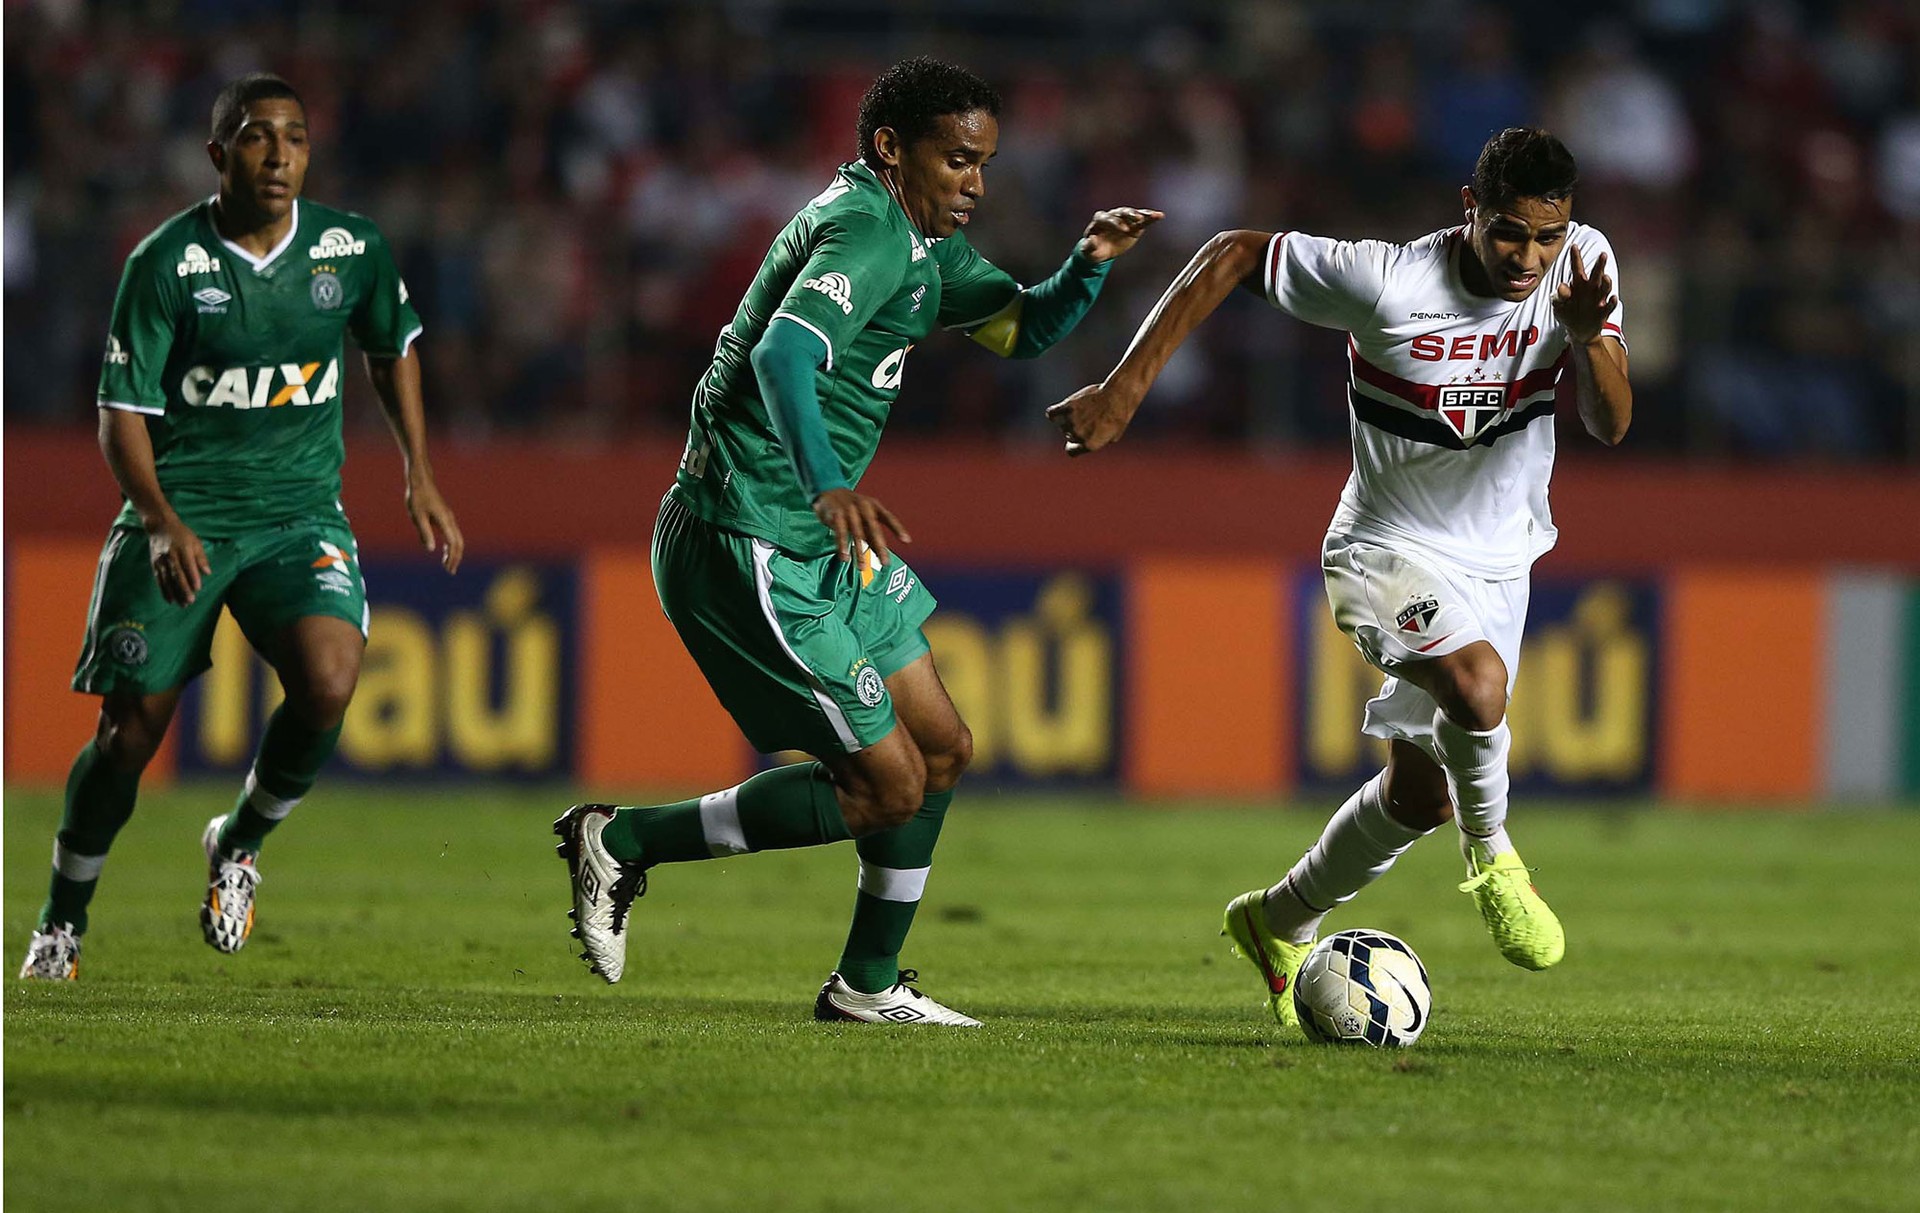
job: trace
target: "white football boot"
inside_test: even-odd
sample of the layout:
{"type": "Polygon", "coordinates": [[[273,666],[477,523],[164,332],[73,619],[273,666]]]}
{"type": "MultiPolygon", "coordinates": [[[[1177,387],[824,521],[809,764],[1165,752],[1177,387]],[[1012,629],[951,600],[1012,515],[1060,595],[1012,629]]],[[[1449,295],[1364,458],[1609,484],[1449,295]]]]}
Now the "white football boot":
{"type": "Polygon", "coordinates": [[[886,990],[870,994],[854,990],[837,971],[832,973],[815,1000],[814,1017],[818,1021],[886,1024],[924,1024],[964,1027],[981,1027],[981,1022],[938,1003],[910,985],[918,979],[917,971],[900,970],[897,983],[886,990]]]}
{"type": "Polygon", "coordinates": [[[50,923],[43,929],[35,931],[30,941],[29,949],[19,975],[20,980],[76,980],[81,944],[71,925],[66,923],[50,923]]]}
{"type": "Polygon", "coordinates": [[[591,970],[610,984],[622,980],[626,956],[628,915],[632,903],[646,892],[646,870],[640,863],[623,863],[608,852],[601,836],[613,818],[615,806],[600,804],[572,805],[554,824],[553,831],[562,840],[555,849],[568,862],[574,903],[568,914],[575,924],[570,933],[583,944],[582,959],[587,961],[591,970]]]}
{"type": "Polygon", "coordinates": [[[202,843],[209,862],[209,885],[199,913],[203,935],[208,944],[223,953],[236,953],[246,942],[254,925],[255,895],[262,876],[257,867],[257,852],[241,851],[225,854],[220,853],[218,837],[227,815],[211,818],[203,832],[202,843]]]}

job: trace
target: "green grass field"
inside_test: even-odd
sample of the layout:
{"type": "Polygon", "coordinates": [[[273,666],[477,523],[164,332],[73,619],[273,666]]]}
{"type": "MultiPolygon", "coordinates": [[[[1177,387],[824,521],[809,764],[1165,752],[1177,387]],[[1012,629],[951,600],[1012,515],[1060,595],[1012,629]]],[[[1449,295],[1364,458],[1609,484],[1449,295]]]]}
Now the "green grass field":
{"type": "MultiPolygon", "coordinates": [[[[1565,964],[1530,975],[1502,963],[1463,895],[1450,840],[1429,840],[1330,926],[1375,925],[1409,939],[1433,973],[1437,1006],[1424,1040],[1403,1054],[1317,1047],[1282,1036],[1260,1006],[1258,979],[1214,935],[1227,897],[1279,874],[1316,833],[1326,808],[1137,810],[1095,802],[974,795],[957,805],[908,957],[931,994],[989,1021],[981,1032],[818,1026],[809,1019],[812,995],[836,956],[853,888],[851,847],[655,870],[620,987],[589,978],[565,939],[566,884],[547,826],[565,797],[514,792],[322,789],[272,841],[254,940],[238,957],[217,956],[198,938],[199,830],[226,788],[150,795],[108,864],[78,984],[6,987],[5,1186],[8,1209],[479,1210],[1320,1210],[1864,1210],[1920,1207],[1920,814],[1693,814],[1523,808],[1516,834],[1570,933],[1565,964]]],[[[5,799],[5,948],[16,966],[41,898],[58,797],[20,792],[5,799]]]]}

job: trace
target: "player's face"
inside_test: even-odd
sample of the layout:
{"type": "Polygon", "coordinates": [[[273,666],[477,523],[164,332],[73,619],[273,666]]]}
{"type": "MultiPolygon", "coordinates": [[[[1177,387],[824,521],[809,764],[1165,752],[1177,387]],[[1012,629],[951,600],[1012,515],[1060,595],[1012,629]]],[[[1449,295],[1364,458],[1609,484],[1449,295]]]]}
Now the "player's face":
{"type": "Polygon", "coordinates": [[[220,173],[223,195],[250,204],[266,217],[277,219],[287,215],[302,189],[309,162],[308,130],[303,106],[288,97],[256,101],[247,106],[238,133],[225,145],[210,145],[210,153],[220,173]]]}
{"type": "Polygon", "coordinates": [[[1477,205],[1471,187],[1463,189],[1463,200],[1467,209],[1471,245],[1483,270],[1485,293],[1512,303],[1527,299],[1537,288],[1565,242],[1570,220],[1571,198],[1553,201],[1537,198],[1521,198],[1492,207],[1477,205]]]}
{"type": "Polygon", "coordinates": [[[894,167],[903,203],[908,215],[923,234],[939,239],[950,236],[969,221],[970,213],[985,193],[984,169],[997,151],[998,119],[982,110],[941,116],[932,134],[898,150],[894,167]]]}

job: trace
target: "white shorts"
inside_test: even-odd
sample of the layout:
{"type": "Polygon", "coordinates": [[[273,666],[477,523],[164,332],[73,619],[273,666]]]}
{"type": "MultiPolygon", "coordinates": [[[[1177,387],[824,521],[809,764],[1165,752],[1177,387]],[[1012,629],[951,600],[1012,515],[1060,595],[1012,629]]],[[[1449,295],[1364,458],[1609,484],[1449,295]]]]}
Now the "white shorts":
{"type": "Polygon", "coordinates": [[[1406,664],[1445,656],[1479,640],[1490,643],[1507,666],[1507,692],[1511,695],[1517,670],[1530,590],[1528,577],[1489,581],[1461,572],[1432,555],[1330,533],[1323,544],[1323,578],[1335,621],[1370,664],[1387,675],[1379,695],[1367,703],[1362,732],[1377,738],[1406,740],[1433,754],[1432,721],[1438,705],[1424,690],[1394,675],[1406,664]]]}

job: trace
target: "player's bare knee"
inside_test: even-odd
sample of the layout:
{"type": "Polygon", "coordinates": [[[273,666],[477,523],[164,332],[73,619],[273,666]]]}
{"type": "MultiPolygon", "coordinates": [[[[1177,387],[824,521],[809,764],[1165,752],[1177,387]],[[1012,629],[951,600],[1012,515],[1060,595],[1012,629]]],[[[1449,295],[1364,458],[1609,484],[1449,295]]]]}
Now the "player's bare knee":
{"type": "Polygon", "coordinates": [[[115,712],[103,709],[96,730],[96,745],[113,766],[128,773],[140,773],[150,762],[161,746],[172,712],[155,712],[134,707],[115,712]]]}
{"type": "Polygon", "coordinates": [[[341,724],[351,699],[352,683],[343,688],[337,686],[306,686],[287,697],[288,707],[304,725],[321,730],[328,730],[341,724]]]}
{"type": "Polygon", "coordinates": [[[955,735],[941,748],[923,752],[926,768],[924,792],[930,794],[952,790],[970,765],[973,757],[973,738],[969,728],[962,722],[955,735]]]}
{"type": "Polygon", "coordinates": [[[317,670],[308,672],[295,686],[288,688],[288,703],[302,721],[315,728],[330,729],[342,723],[357,685],[358,661],[330,663],[317,670]]]}
{"type": "Polygon", "coordinates": [[[1451,663],[1446,667],[1435,697],[1448,718],[1461,727],[1478,732],[1496,729],[1505,716],[1508,702],[1506,668],[1504,662],[1488,647],[1480,656],[1451,663]]]}

